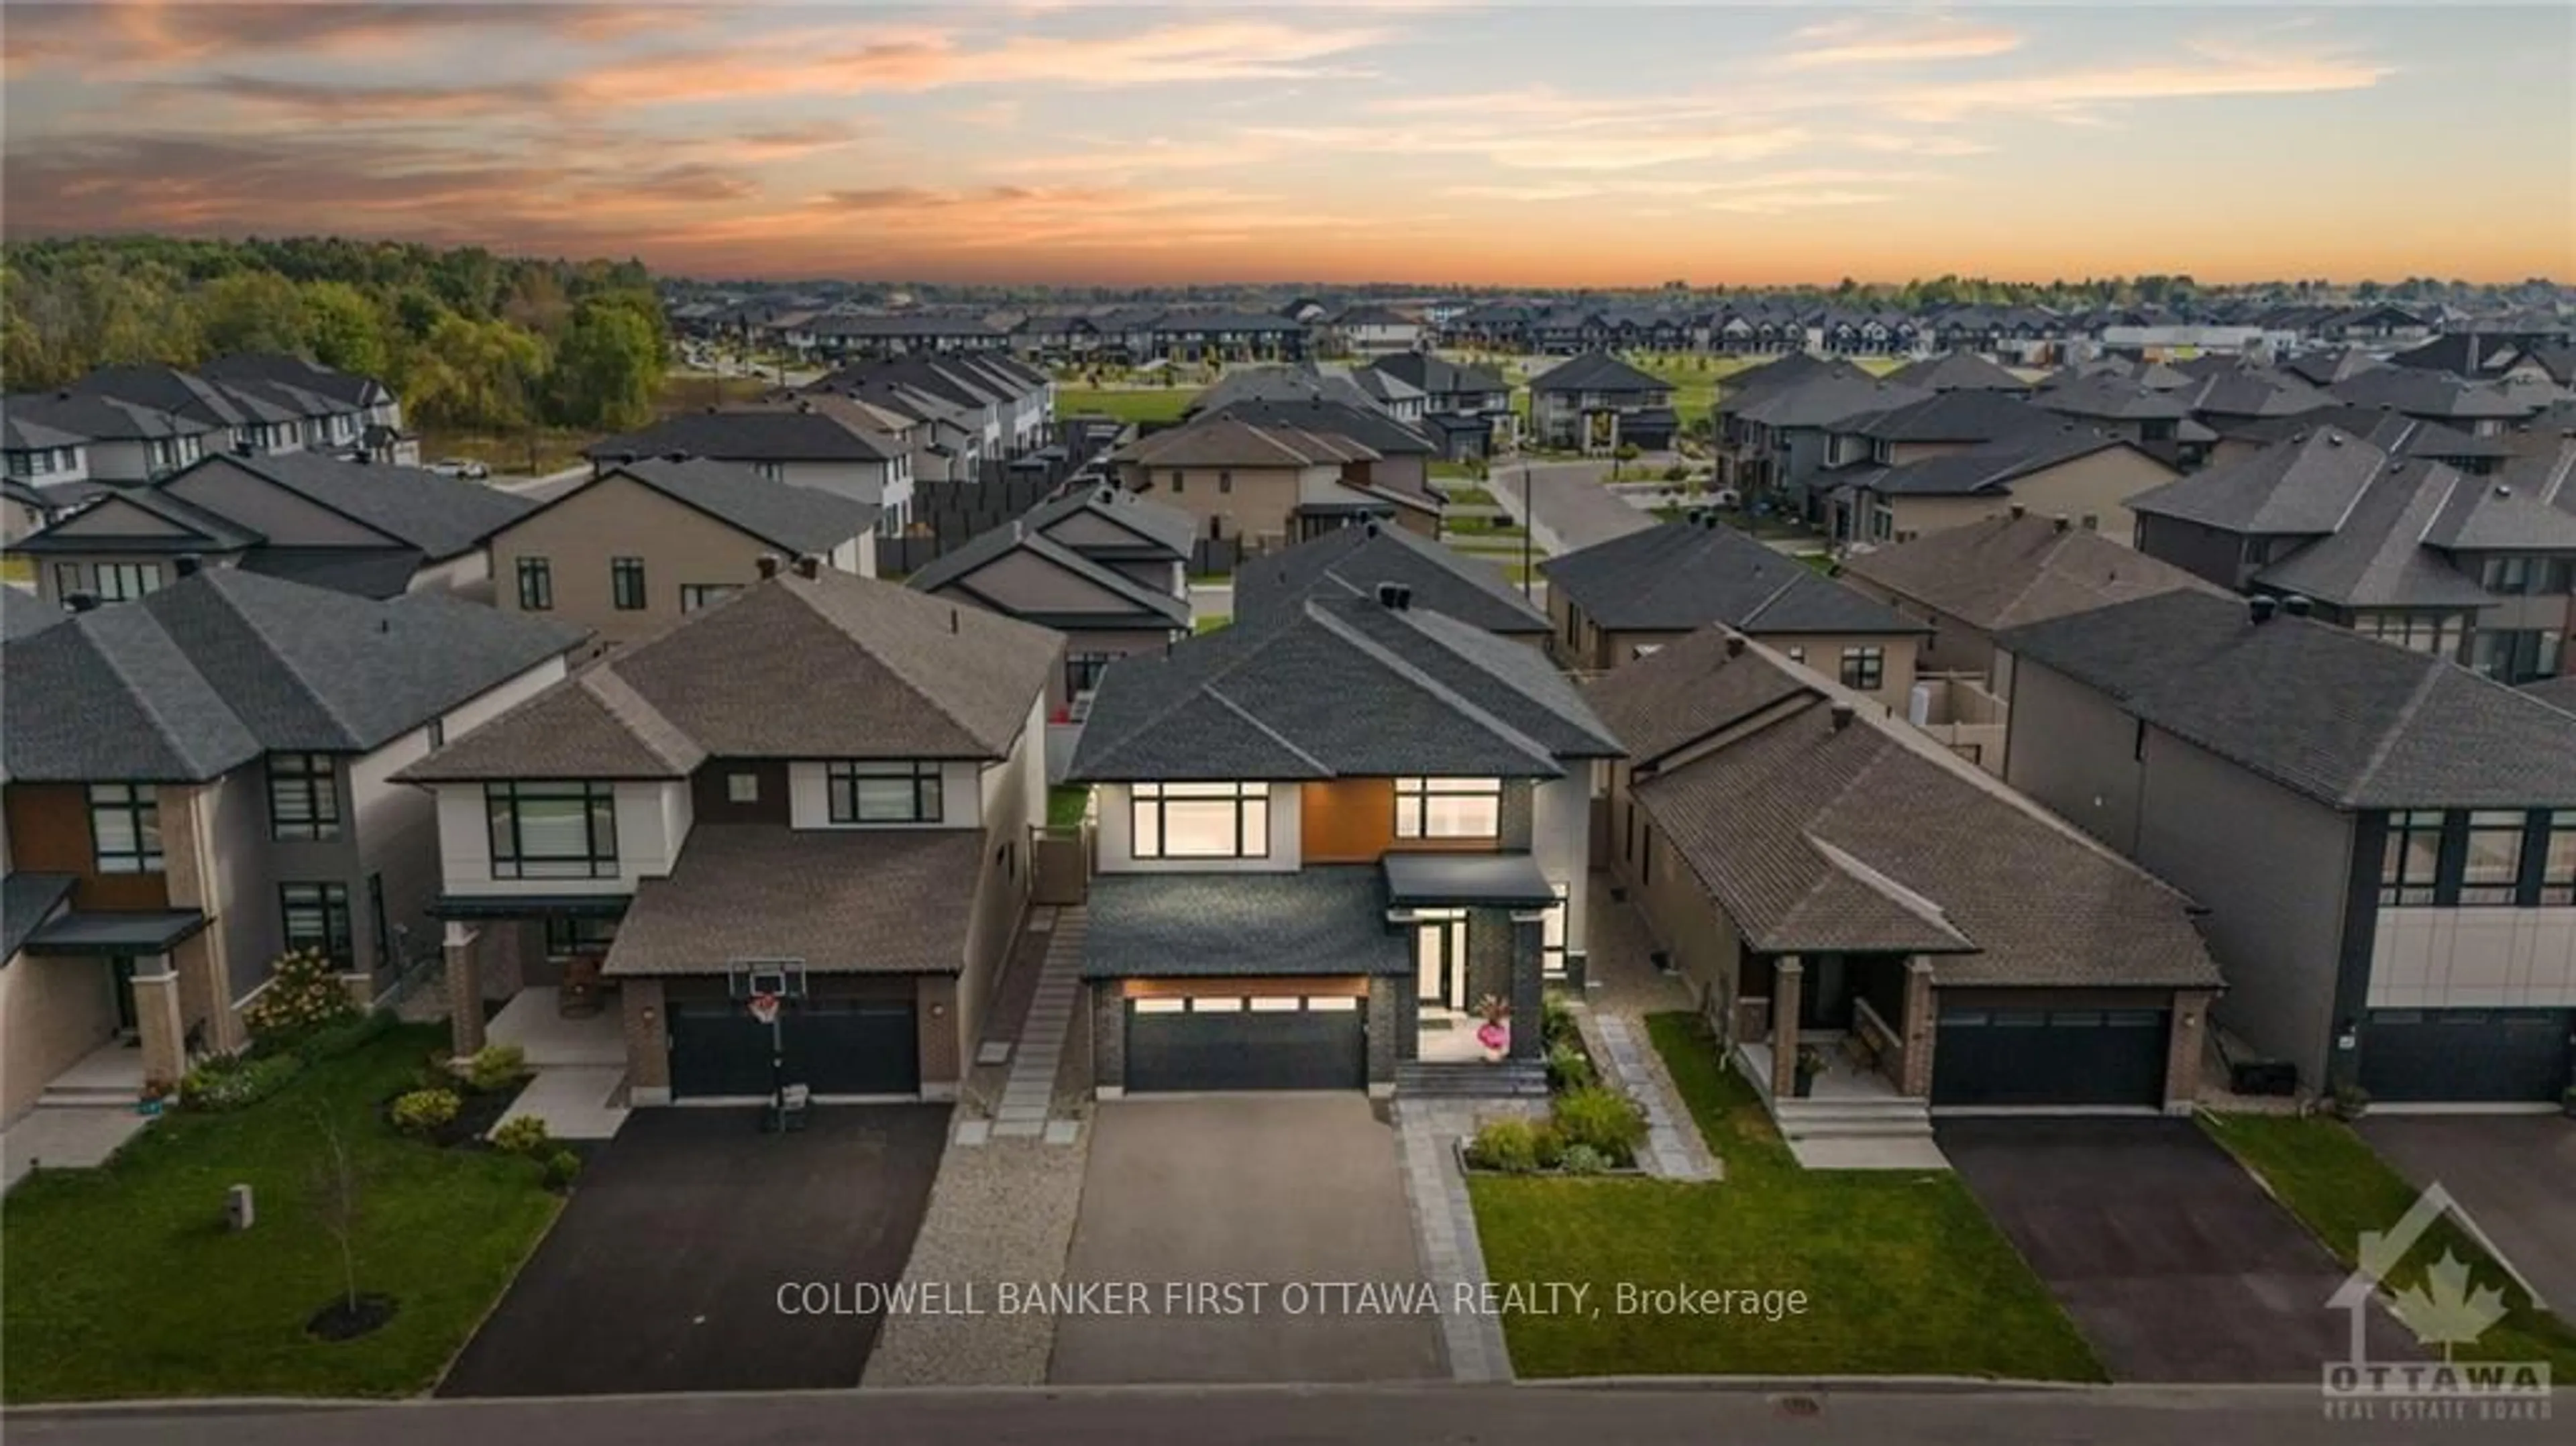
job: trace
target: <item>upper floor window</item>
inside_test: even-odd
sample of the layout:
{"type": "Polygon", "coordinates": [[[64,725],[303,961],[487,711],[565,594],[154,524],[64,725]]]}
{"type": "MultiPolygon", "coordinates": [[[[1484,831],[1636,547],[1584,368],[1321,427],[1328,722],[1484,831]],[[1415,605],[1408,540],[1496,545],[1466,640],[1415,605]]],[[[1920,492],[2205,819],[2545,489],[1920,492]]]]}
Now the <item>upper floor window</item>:
{"type": "Polygon", "coordinates": [[[310,950],[346,968],[354,959],[348,889],[345,883],[328,883],[288,883],[279,885],[283,942],[289,951],[310,950]]]}
{"type": "Polygon", "coordinates": [[[2517,902],[2525,836],[2525,815],[2517,811],[2474,811],[2469,814],[2459,902],[2468,905],[2509,905],[2517,902]]]}
{"type": "Polygon", "coordinates": [[[1269,786],[1265,783],[1138,783],[1131,788],[1131,839],[1133,856],[1141,859],[1226,858],[1263,858],[1269,855],[1269,786]]]}
{"type": "Polygon", "coordinates": [[[122,563],[102,562],[95,565],[96,592],[102,601],[121,601],[140,598],[162,588],[162,569],[159,563],[122,563]]]}
{"type": "Polygon", "coordinates": [[[2532,556],[2497,556],[2486,559],[2481,580],[2487,592],[2509,595],[2553,595],[2567,593],[2570,588],[2570,562],[2563,558],[2532,556]]]}
{"type": "Polygon", "coordinates": [[[1395,836],[1402,839],[1487,839],[1499,836],[1502,784],[1499,778],[1398,778],[1395,782],[1395,836]]]}
{"type": "Polygon", "coordinates": [[[644,610],[647,605],[644,561],[637,557],[618,557],[611,560],[612,606],[618,610],[644,610]]]}
{"type": "Polygon", "coordinates": [[[2576,906],[2576,812],[2561,811],[2552,816],[2548,833],[2538,903],[2544,906],[2576,906]]]}
{"type": "Polygon", "coordinates": [[[516,569],[519,605],[523,611],[551,611],[554,606],[550,560],[543,557],[523,557],[518,560],[516,569]]]}
{"type": "Polygon", "coordinates": [[[1072,696],[1087,695],[1096,690],[1107,668],[1119,655],[1093,652],[1068,652],[1066,659],[1066,678],[1068,694],[1072,696]]]}
{"type": "Polygon", "coordinates": [[[784,464],[776,461],[757,461],[752,464],[754,472],[759,476],[769,481],[784,481],[784,464]]]}
{"type": "Polygon", "coordinates": [[[1875,691],[1882,686],[1884,679],[1884,650],[1880,646],[1844,648],[1841,652],[1840,678],[1844,686],[1860,691],[1875,691]]]}
{"type": "Polygon", "coordinates": [[[91,784],[87,791],[95,867],[100,874],[161,873],[164,863],[155,789],[149,784],[91,784]]]}
{"type": "Polygon", "coordinates": [[[932,761],[858,761],[827,764],[826,773],[830,820],[834,823],[935,823],[943,818],[943,792],[940,765],[932,761]]]}
{"type": "Polygon", "coordinates": [[[2435,903],[2444,818],[2440,811],[2395,812],[2390,816],[2383,862],[2380,902],[2384,905],[2415,906],[2435,903]]]}
{"type": "Polygon", "coordinates": [[[493,874],[494,878],[614,878],[619,872],[614,794],[611,784],[592,782],[499,782],[485,785],[493,874]]]}
{"type": "Polygon", "coordinates": [[[1168,474],[1168,484],[1171,492],[1177,495],[1184,491],[1185,474],[1180,471],[1173,471],[1168,474]]]}
{"type": "Polygon", "coordinates": [[[341,809],[334,758],[325,754],[271,754],[267,766],[272,835],[276,839],[331,839],[340,835],[341,809]]]}

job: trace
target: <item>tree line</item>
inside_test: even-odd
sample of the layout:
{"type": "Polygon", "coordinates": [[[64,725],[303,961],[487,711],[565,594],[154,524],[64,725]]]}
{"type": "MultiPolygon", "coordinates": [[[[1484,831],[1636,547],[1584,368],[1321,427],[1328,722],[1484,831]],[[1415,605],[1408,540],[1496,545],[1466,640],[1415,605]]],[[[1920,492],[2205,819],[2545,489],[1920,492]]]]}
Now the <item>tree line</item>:
{"type": "Polygon", "coordinates": [[[11,391],[56,388],[100,366],[160,363],[185,368],[233,351],[283,351],[387,382],[413,422],[501,433],[543,422],[611,430],[649,423],[664,372],[669,326],[652,277],[640,263],[501,257],[486,250],[332,238],[231,241],[146,237],[41,239],[0,246],[0,377],[11,391]]]}

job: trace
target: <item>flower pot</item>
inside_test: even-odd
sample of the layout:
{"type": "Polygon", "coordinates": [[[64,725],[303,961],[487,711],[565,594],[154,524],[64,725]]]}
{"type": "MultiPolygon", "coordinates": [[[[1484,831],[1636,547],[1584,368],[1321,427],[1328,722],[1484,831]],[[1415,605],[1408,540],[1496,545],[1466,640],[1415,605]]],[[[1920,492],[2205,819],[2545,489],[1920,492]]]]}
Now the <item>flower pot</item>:
{"type": "Polygon", "coordinates": [[[1501,1062],[1508,1050],[1510,1039],[1508,1025],[1496,1022],[1489,1022],[1477,1028],[1476,1037],[1486,1063],[1501,1062]]]}
{"type": "Polygon", "coordinates": [[[1811,1072],[1799,1071],[1793,1077],[1793,1095],[1797,1098],[1809,1098],[1812,1093],[1815,1077],[1811,1072]]]}

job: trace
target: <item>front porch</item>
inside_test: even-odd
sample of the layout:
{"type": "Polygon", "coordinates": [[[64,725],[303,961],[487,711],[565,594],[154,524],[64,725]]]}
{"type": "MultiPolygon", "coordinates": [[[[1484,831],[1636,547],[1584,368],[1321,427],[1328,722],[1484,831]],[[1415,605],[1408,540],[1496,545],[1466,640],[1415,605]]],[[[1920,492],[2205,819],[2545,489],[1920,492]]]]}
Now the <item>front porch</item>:
{"type": "Polygon", "coordinates": [[[1767,992],[1737,995],[1731,1063],[1753,1086],[1799,1164],[1810,1169],[1948,1169],[1932,1138],[1928,1102],[1934,1015],[1930,963],[1915,955],[1823,955],[1746,960],[1738,986],[1767,992]]]}

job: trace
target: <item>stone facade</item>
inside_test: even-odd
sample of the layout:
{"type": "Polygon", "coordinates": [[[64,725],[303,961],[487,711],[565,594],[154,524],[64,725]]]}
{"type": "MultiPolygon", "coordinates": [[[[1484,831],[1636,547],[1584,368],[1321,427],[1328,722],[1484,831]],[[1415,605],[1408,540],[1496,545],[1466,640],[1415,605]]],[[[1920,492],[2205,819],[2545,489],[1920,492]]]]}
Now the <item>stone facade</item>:
{"type": "Polygon", "coordinates": [[[1372,1094],[1384,1092],[1381,1087],[1391,1088],[1400,1051],[1399,1043],[1411,1033],[1396,1023],[1412,1013],[1408,1006],[1412,992],[1410,981],[1380,975],[1370,980],[1364,1024],[1366,1039],[1366,1075],[1372,1094]]]}
{"type": "Polygon", "coordinates": [[[1504,781],[1500,804],[1497,849],[1503,852],[1528,852],[1534,847],[1535,787],[1529,780],[1513,779],[1504,781]]]}
{"type": "Polygon", "coordinates": [[[665,995],[660,979],[632,978],[621,982],[618,991],[622,1013],[622,1029],[628,1063],[628,1084],[635,1103],[667,1103],[670,1085],[665,995]]]}
{"type": "Polygon", "coordinates": [[[457,1057],[471,1056],[482,1048],[485,1041],[480,942],[479,930],[466,925],[450,923],[442,947],[446,992],[450,1005],[451,1049],[457,1057]]]}
{"type": "Polygon", "coordinates": [[[2177,991],[2173,996],[2166,1066],[2164,1099],[2167,1114],[2190,1115],[2196,1107],[2202,1063],[2205,1056],[2207,1017],[2216,994],[2209,991],[2177,991]]]}
{"type": "Polygon", "coordinates": [[[1916,1098],[1929,1098],[1937,1033],[1937,1017],[1932,980],[1932,965],[1928,959],[1916,957],[1907,959],[1902,1021],[1897,1026],[1901,1036],[1898,1089],[1901,1094],[1916,1098]]]}
{"type": "Polygon", "coordinates": [[[1112,1098],[1124,1091],[1125,1002],[1117,983],[1105,982],[1092,985],[1092,1028],[1093,1084],[1103,1098],[1112,1098]]]}

